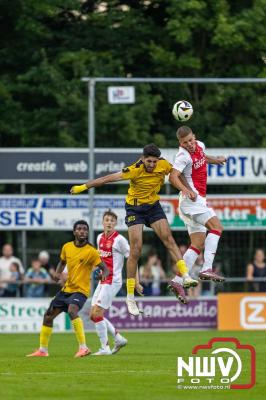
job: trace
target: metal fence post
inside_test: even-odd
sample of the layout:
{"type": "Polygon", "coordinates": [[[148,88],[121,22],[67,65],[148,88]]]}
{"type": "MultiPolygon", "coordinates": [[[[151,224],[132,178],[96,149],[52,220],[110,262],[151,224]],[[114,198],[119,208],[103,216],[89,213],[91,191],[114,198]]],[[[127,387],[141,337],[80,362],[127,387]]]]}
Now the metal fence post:
{"type": "MultiPolygon", "coordinates": [[[[23,266],[26,271],[27,267],[27,232],[26,230],[22,230],[21,233],[21,244],[22,262],[23,266]]],[[[22,195],[26,194],[26,185],[25,183],[21,183],[20,187],[20,191],[22,195]]]]}
{"type": "MultiPolygon", "coordinates": [[[[88,156],[88,168],[89,166],[88,175],[90,180],[94,179],[95,159],[94,155],[95,143],[95,79],[90,79],[88,83],[88,118],[89,122],[88,127],[88,151],[89,149],[88,156]]],[[[95,191],[93,187],[89,191],[89,228],[90,226],[89,235],[89,241],[94,244],[94,236],[93,215],[93,211],[94,193],[95,191]]]]}

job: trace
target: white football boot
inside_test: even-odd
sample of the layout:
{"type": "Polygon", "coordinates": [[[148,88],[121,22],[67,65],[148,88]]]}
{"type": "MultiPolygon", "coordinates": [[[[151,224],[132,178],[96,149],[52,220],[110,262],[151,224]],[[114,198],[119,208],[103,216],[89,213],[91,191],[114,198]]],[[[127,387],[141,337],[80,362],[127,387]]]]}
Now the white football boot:
{"type": "Polygon", "coordinates": [[[98,352],[91,354],[97,356],[101,356],[112,355],[112,352],[109,346],[104,347],[106,348],[100,348],[98,352]]]}
{"type": "Polygon", "coordinates": [[[128,309],[129,314],[134,315],[132,316],[137,316],[141,313],[140,312],[137,305],[135,300],[127,299],[126,302],[128,309]]]}
{"type": "Polygon", "coordinates": [[[127,339],[121,336],[122,337],[118,340],[115,340],[115,344],[113,349],[112,350],[112,354],[114,354],[118,352],[121,348],[126,346],[128,342],[127,339]]]}

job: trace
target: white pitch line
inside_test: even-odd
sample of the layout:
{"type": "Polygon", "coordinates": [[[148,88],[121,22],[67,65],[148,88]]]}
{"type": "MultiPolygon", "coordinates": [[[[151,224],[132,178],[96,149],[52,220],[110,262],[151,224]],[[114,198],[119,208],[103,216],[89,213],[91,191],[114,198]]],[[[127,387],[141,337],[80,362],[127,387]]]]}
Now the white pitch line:
{"type": "Polygon", "coordinates": [[[154,371],[148,370],[127,370],[129,371],[121,370],[112,370],[110,371],[76,371],[48,372],[50,371],[42,372],[24,372],[20,373],[12,372],[0,372],[1,377],[2,376],[13,376],[34,375],[65,375],[69,374],[82,375],[100,375],[98,374],[106,375],[108,372],[108,375],[113,373],[116,374],[123,374],[127,373],[134,374],[158,374],[169,374],[173,375],[174,371],[167,370],[157,371],[159,370],[154,371]]]}

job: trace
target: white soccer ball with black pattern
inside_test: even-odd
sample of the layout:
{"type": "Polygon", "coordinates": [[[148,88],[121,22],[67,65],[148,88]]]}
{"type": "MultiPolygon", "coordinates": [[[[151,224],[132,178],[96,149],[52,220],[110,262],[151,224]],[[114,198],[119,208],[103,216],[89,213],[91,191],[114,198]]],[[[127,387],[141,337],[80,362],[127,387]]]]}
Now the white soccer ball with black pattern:
{"type": "Polygon", "coordinates": [[[183,122],[188,121],[191,117],[193,113],[193,109],[192,105],[188,101],[182,100],[175,103],[172,110],[172,113],[175,119],[181,122],[183,122]]]}

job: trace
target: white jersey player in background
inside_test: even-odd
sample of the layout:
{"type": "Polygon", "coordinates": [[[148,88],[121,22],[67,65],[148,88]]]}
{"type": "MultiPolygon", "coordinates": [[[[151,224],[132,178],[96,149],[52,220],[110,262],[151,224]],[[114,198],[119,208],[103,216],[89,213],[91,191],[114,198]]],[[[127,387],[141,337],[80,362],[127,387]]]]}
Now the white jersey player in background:
{"type": "MultiPolygon", "coordinates": [[[[187,126],[182,126],[177,131],[177,138],[180,145],[179,150],[176,156],[172,171],[169,178],[171,184],[175,187],[180,190],[179,203],[179,215],[185,224],[189,233],[191,244],[183,256],[185,262],[190,272],[200,252],[204,249],[204,261],[202,269],[198,277],[202,280],[209,280],[217,282],[225,281],[224,277],[220,276],[213,271],[213,263],[219,241],[223,228],[213,209],[207,206],[206,198],[207,180],[207,163],[216,164],[224,164],[226,160],[225,156],[213,157],[205,154],[205,144],[197,140],[191,129],[187,126]],[[182,180],[183,175],[187,183],[182,180]],[[208,229],[208,235],[206,235],[208,229]]],[[[180,284],[182,283],[182,279],[176,276],[173,281],[180,284]]]]}
{"type": "MultiPolygon", "coordinates": [[[[128,258],[130,250],[128,241],[114,229],[117,223],[117,215],[111,211],[106,211],[103,216],[103,224],[104,232],[97,236],[97,245],[101,258],[108,268],[109,270],[109,276],[99,282],[92,298],[92,305],[90,313],[90,317],[93,322],[102,347],[93,355],[109,355],[114,354],[127,344],[127,340],[118,332],[110,321],[104,317],[105,310],[109,309],[114,298],[121,288],[122,286],[122,270],[124,263],[124,258],[128,258]],[[108,341],[108,334],[109,332],[114,339],[114,347],[111,351],[108,341]]],[[[136,286],[136,290],[142,292],[143,289],[137,281],[136,286]]]]}

